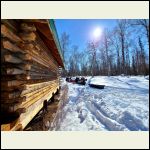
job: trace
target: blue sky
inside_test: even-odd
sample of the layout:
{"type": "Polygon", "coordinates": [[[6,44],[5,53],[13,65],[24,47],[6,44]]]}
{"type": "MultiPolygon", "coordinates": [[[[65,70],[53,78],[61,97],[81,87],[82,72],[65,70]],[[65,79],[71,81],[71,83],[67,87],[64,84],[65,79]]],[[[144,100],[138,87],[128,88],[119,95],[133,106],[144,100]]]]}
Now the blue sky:
{"type": "MultiPolygon", "coordinates": [[[[102,31],[106,28],[109,30],[113,29],[116,25],[117,24],[116,19],[55,19],[55,23],[57,31],[60,40],[60,38],[62,33],[65,32],[70,35],[70,45],[77,45],[79,47],[79,51],[81,51],[85,49],[88,41],[91,41],[91,38],[93,38],[93,36],[92,34],[95,28],[99,27],[103,30],[102,31]]],[[[149,56],[149,50],[147,46],[148,45],[144,45],[145,47],[145,49],[149,56]]],[[[133,32],[131,32],[135,34],[131,35],[137,37],[137,33],[133,32]]],[[[135,41],[134,39],[136,38],[132,38],[134,41],[132,42],[136,42],[135,41]]],[[[141,30],[137,28],[139,27],[136,28],[139,30],[141,30]]],[[[139,34],[141,33],[140,31],[139,34]]],[[[144,39],[146,40],[145,37],[144,39]]]]}
{"type": "Polygon", "coordinates": [[[72,45],[78,45],[79,47],[79,49],[83,49],[88,41],[90,41],[91,35],[94,29],[98,27],[102,28],[102,29],[106,28],[110,29],[114,27],[116,24],[116,20],[100,19],[55,19],[55,23],[57,30],[59,38],[63,32],[65,32],[70,35],[71,46],[72,45]]]}

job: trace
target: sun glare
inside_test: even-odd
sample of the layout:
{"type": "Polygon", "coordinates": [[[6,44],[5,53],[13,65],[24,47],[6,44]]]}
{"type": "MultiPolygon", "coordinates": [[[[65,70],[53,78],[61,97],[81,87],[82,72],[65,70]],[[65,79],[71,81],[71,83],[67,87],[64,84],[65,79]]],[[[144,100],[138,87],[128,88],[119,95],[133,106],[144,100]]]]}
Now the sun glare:
{"type": "Polygon", "coordinates": [[[96,38],[99,38],[100,37],[102,33],[102,29],[100,27],[96,27],[98,28],[95,28],[93,32],[93,36],[96,38]]]}

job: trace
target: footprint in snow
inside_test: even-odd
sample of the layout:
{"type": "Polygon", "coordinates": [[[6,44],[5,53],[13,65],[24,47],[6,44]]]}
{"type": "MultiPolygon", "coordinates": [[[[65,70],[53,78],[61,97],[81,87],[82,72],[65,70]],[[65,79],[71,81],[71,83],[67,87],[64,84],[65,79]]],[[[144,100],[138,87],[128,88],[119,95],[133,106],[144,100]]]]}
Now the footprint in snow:
{"type": "Polygon", "coordinates": [[[79,112],[78,118],[80,118],[80,123],[84,123],[83,122],[86,118],[88,113],[87,109],[81,109],[79,112]]]}

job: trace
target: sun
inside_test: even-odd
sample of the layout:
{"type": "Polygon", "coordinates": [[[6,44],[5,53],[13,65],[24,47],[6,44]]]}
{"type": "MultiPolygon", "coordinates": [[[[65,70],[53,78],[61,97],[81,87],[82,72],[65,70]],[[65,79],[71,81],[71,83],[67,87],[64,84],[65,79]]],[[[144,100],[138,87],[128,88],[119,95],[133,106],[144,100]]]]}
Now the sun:
{"type": "Polygon", "coordinates": [[[102,33],[102,29],[100,27],[96,27],[98,28],[95,28],[93,32],[93,36],[96,38],[99,38],[100,37],[102,33]]]}

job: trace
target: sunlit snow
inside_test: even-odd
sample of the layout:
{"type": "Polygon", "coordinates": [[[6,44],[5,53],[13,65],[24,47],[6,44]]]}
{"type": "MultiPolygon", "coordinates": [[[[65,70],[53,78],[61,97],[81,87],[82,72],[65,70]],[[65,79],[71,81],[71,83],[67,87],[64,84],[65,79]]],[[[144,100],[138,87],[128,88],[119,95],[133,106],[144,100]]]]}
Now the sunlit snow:
{"type": "Polygon", "coordinates": [[[62,131],[88,131],[92,130],[99,131],[128,131],[126,130],[133,131],[149,131],[149,76],[146,77],[142,76],[109,76],[111,77],[103,76],[98,76],[93,78],[87,77],[88,80],[87,83],[100,84],[104,84],[106,88],[102,89],[91,88],[88,84],[84,86],[76,84],[68,83],[64,80],[63,84],[68,84],[69,90],[68,95],[69,97],[68,102],[61,111],[61,118],[55,118],[60,120],[53,128],[53,130],[62,131]]]}

